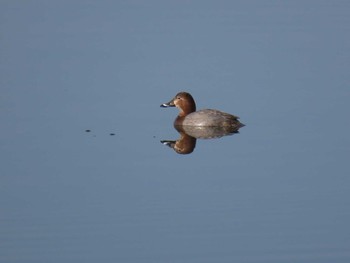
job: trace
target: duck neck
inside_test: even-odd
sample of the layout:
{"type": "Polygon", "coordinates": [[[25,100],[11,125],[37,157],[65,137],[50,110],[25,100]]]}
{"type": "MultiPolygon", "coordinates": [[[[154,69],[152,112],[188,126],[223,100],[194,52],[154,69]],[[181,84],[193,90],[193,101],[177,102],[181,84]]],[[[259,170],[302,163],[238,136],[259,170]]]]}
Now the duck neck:
{"type": "Polygon", "coordinates": [[[193,100],[192,103],[188,103],[185,105],[184,106],[180,111],[179,116],[182,117],[183,117],[191,113],[196,111],[196,106],[193,100]]]}

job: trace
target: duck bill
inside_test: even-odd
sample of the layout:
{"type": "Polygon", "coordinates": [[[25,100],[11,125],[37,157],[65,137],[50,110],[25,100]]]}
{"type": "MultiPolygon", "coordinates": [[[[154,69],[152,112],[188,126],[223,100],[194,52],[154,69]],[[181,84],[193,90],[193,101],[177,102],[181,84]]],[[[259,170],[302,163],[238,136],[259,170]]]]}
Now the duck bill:
{"type": "Polygon", "coordinates": [[[165,107],[163,108],[170,107],[175,107],[175,105],[173,101],[173,100],[169,101],[168,103],[164,103],[159,106],[161,107],[165,107]]]}
{"type": "Polygon", "coordinates": [[[176,143],[176,141],[172,140],[164,140],[160,141],[162,144],[167,146],[171,148],[175,148],[174,147],[176,143]]]}

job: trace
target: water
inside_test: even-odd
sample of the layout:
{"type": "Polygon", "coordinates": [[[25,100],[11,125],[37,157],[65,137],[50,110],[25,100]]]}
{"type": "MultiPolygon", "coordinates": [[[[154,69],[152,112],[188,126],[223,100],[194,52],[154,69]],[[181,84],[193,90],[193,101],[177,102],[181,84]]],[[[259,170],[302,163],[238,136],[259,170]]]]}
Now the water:
{"type": "Polygon", "coordinates": [[[349,29],[350,5],[345,1],[280,2],[276,1],[230,2],[191,1],[184,3],[156,1],[125,2],[93,1],[28,2],[1,1],[1,99],[0,254],[0,262],[310,262],[350,262],[350,233],[348,224],[350,220],[349,139],[349,88],[350,44],[349,29]],[[198,140],[192,153],[182,156],[159,142],[163,140],[176,140],[180,135],[171,125],[178,111],[173,108],[165,109],[158,107],[183,89],[193,94],[199,108],[215,108],[238,115],[246,126],[237,134],[211,140],[198,140]]]}

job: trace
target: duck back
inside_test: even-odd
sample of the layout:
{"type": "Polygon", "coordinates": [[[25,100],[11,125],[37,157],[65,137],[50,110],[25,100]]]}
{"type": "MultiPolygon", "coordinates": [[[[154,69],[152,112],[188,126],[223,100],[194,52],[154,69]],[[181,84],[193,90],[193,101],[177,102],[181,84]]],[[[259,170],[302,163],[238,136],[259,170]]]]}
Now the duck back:
{"type": "Polygon", "coordinates": [[[239,117],[218,110],[210,109],[203,109],[205,110],[201,110],[194,112],[193,112],[184,117],[182,121],[182,125],[189,126],[212,126],[210,127],[217,126],[239,126],[243,125],[238,121],[239,117]]]}

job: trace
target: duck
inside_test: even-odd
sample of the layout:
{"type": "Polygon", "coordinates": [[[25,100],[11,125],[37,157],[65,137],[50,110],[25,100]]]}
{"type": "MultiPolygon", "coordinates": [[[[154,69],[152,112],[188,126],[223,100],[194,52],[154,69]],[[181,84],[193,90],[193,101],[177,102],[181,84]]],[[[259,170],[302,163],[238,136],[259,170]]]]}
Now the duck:
{"type": "Polygon", "coordinates": [[[168,102],[160,105],[162,107],[176,107],[179,109],[179,113],[177,117],[174,122],[174,126],[185,126],[208,127],[228,127],[239,128],[245,126],[244,124],[239,121],[239,117],[225,112],[213,109],[203,109],[196,112],[196,105],[195,101],[190,93],[183,91],[178,93],[177,93],[175,97],[168,102]]]}

